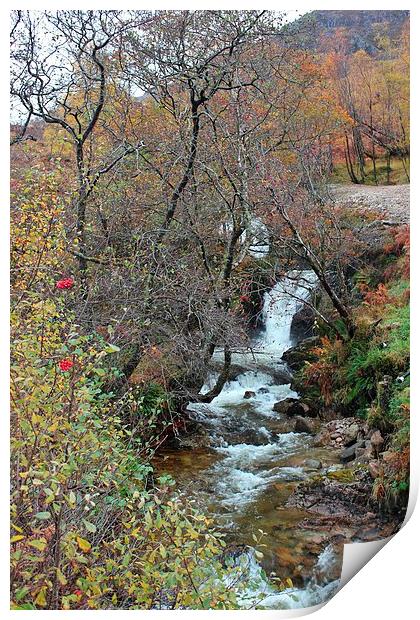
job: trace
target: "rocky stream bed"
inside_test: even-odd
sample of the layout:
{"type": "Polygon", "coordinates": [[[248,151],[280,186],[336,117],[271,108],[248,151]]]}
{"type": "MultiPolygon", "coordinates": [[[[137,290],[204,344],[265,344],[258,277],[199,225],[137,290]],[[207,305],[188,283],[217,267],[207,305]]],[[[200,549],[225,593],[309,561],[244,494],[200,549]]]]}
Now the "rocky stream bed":
{"type": "MultiPolygon", "coordinates": [[[[254,339],[251,349],[236,352],[233,362],[237,370],[218,396],[210,404],[190,403],[189,410],[194,423],[194,432],[179,439],[178,445],[164,448],[156,458],[155,465],[159,473],[169,473],[175,478],[177,493],[193,498],[200,509],[213,515],[219,527],[225,531],[232,550],[248,553],[255,546],[254,535],[261,529],[264,533],[264,556],[260,562],[267,576],[260,584],[267,596],[262,606],[269,608],[307,607],[326,600],[339,585],[343,543],[368,541],[386,537],[396,531],[399,524],[383,520],[371,502],[372,483],[378,472],[378,457],[383,441],[379,431],[371,431],[362,420],[351,418],[320,420],[317,410],[294,390],[292,372],[300,366],[314,341],[310,339],[298,343],[291,330],[293,319],[314,286],[315,280],[311,272],[291,272],[265,295],[263,314],[264,328],[254,339]],[[294,587],[279,593],[269,579],[270,575],[293,580],[294,587]]],[[[209,389],[216,376],[210,376],[202,391],[209,389]]]]}

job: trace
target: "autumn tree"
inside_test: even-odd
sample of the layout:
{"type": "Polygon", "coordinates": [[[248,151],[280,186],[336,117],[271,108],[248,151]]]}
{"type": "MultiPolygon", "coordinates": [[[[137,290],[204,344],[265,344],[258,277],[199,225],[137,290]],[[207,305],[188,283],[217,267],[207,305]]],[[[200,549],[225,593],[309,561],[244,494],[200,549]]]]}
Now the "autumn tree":
{"type": "MultiPolygon", "coordinates": [[[[113,93],[112,85],[119,54],[122,34],[132,23],[119,11],[64,11],[40,13],[15,11],[12,30],[11,70],[11,95],[18,112],[26,114],[23,131],[27,129],[31,119],[38,119],[63,131],[72,148],[76,171],[74,207],[75,223],[73,252],[78,261],[82,294],[85,302],[88,296],[88,264],[87,211],[90,198],[99,182],[127,156],[137,151],[142,142],[128,142],[126,133],[112,132],[112,127],[106,128],[106,108],[113,93]],[[110,129],[106,147],[98,145],[98,134],[106,129],[110,129]]],[[[147,14],[136,13],[136,19],[142,22],[147,19],[147,14]]],[[[120,83],[118,94],[121,100],[123,89],[120,83]]]]}

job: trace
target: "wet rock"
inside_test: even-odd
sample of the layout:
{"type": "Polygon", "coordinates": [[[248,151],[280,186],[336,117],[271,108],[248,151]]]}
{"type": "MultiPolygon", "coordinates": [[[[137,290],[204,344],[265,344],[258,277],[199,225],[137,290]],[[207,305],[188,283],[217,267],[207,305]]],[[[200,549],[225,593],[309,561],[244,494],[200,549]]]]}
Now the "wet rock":
{"type": "Polygon", "coordinates": [[[291,325],[291,337],[297,340],[301,340],[308,337],[313,336],[313,327],[315,318],[315,314],[314,309],[307,305],[304,305],[294,316],[291,325]]]}
{"type": "Polygon", "coordinates": [[[314,441],[314,446],[319,447],[325,446],[329,445],[331,441],[331,437],[329,432],[328,430],[324,428],[315,436],[314,441]]]}
{"type": "Polygon", "coordinates": [[[355,423],[353,424],[352,424],[345,430],[343,438],[345,446],[349,446],[355,443],[357,440],[359,432],[359,425],[355,423]]]}
{"type": "Polygon", "coordinates": [[[362,480],[348,481],[342,481],[326,478],[319,478],[299,484],[288,499],[286,505],[295,506],[326,517],[333,516],[349,523],[353,526],[355,518],[365,518],[371,495],[372,482],[369,474],[365,471],[365,476],[362,480]]]}
{"type": "Polygon", "coordinates": [[[259,394],[267,394],[271,391],[268,388],[263,386],[264,387],[259,388],[257,392],[259,394]]]}
{"type": "Polygon", "coordinates": [[[311,350],[318,344],[319,340],[318,336],[315,336],[304,339],[297,345],[289,349],[283,354],[282,358],[288,365],[293,371],[297,371],[303,367],[306,361],[310,361],[312,359],[311,354],[311,350]]]}
{"type": "Polygon", "coordinates": [[[243,398],[246,399],[250,399],[256,396],[255,392],[250,390],[245,390],[243,398]]]}
{"type": "Polygon", "coordinates": [[[274,432],[278,434],[289,433],[294,431],[295,422],[294,418],[286,418],[275,422],[276,423],[270,425],[274,432]]]}
{"type": "Polygon", "coordinates": [[[315,434],[315,425],[313,420],[309,418],[305,418],[301,416],[295,416],[295,426],[294,430],[298,433],[304,433],[315,434]]]}
{"type": "Polygon", "coordinates": [[[320,460],[316,459],[306,459],[303,464],[305,466],[312,469],[320,469],[322,468],[322,464],[320,460]]]}
{"type": "Polygon", "coordinates": [[[343,450],[340,455],[340,459],[342,463],[346,463],[351,461],[355,459],[357,449],[365,446],[365,442],[364,441],[360,441],[355,443],[348,447],[343,450]]]}
{"type": "Polygon", "coordinates": [[[305,416],[307,411],[308,411],[308,407],[298,399],[291,398],[287,398],[283,400],[274,403],[273,407],[273,411],[282,414],[286,415],[290,417],[297,415],[301,415],[305,416]]]}
{"type": "Polygon", "coordinates": [[[312,401],[311,403],[308,399],[301,399],[301,404],[302,408],[305,413],[306,416],[313,417],[313,418],[317,417],[318,413],[318,412],[315,406],[314,408],[312,401]]]}
{"type": "MultiPolygon", "coordinates": [[[[273,366],[267,367],[267,371],[273,376],[277,385],[283,385],[291,383],[293,376],[289,370],[282,361],[273,370],[273,366]]],[[[262,370],[265,370],[264,367],[260,366],[262,370]]]]}

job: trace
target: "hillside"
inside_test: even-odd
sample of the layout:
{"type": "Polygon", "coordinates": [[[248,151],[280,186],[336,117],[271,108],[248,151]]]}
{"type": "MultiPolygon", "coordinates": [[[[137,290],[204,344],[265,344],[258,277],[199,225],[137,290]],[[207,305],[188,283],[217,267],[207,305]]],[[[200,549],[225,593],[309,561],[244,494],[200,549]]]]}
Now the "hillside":
{"type": "Polygon", "coordinates": [[[318,10],[307,14],[292,24],[294,30],[305,33],[304,42],[306,46],[324,51],[329,48],[336,39],[339,31],[345,32],[348,43],[348,52],[353,53],[362,50],[374,55],[381,52],[385,37],[393,43],[398,42],[403,26],[409,18],[410,12],[406,10],[368,10],[364,11],[348,10],[318,10]]]}

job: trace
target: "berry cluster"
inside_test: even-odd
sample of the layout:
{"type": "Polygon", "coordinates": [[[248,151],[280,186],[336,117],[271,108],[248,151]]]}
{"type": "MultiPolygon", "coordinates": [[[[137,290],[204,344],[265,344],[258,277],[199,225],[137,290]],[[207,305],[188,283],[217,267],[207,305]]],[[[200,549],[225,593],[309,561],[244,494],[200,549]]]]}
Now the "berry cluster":
{"type": "Polygon", "coordinates": [[[56,287],[59,289],[69,289],[73,287],[74,285],[74,281],[70,276],[69,278],[65,278],[58,281],[57,280],[56,287]]]}
{"type": "Polygon", "coordinates": [[[64,359],[59,361],[59,367],[61,371],[65,372],[70,370],[73,366],[73,361],[70,359],[64,359]]]}

